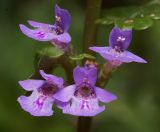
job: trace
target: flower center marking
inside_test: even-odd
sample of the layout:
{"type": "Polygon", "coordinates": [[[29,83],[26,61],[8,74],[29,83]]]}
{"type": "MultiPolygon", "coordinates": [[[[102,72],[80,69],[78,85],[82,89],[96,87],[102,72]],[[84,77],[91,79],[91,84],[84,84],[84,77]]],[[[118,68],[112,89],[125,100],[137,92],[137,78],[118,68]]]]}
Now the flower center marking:
{"type": "Polygon", "coordinates": [[[40,31],[41,32],[34,33],[38,36],[36,37],[43,38],[45,37],[45,33],[40,31]]]}
{"type": "Polygon", "coordinates": [[[58,90],[57,86],[52,84],[46,83],[41,87],[39,88],[39,92],[46,96],[51,96],[58,90]]]}
{"type": "Polygon", "coordinates": [[[37,100],[32,103],[38,107],[38,109],[42,109],[43,104],[46,99],[46,97],[44,96],[40,96],[37,100]]]}
{"type": "Polygon", "coordinates": [[[88,106],[88,101],[83,100],[82,102],[81,111],[83,108],[87,108],[90,109],[89,104],[88,106]]]}
{"type": "Polygon", "coordinates": [[[106,53],[112,55],[116,57],[123,56],[123,53],[118,46],[115,46],[115,48],[111,48],[111,49],[106,51],[106,53]]]}
{"type": "Polygon", "coordinates": [[[96,96],[94,91],[95,90],[90,87],[85,85],[81,87],[80,87],[75,91],[74,95],[78,97],[78,98],[82,98],[82,99],[86,100],[90,98],[94,98],[96,96]]]}
{"type": "Polygon", "coordinates": [[[57,16],[56,17],[55,15],[56,21],[61,22],[61,17],[57,16]]]}
{"type": "Polygon", "coordinates": [[[120,35],[117,39],[118,42],[123,42],[127,39],[125,37],[121,36],[120,35]]]}

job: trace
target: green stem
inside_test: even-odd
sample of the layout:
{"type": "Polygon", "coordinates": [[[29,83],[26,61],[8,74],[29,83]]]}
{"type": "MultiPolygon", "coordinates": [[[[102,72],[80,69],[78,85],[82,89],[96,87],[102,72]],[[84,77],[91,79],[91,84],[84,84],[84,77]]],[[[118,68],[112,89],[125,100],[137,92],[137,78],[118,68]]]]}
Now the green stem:
{"type": "MultiPolygon", "coordinates": [[[[83,52],[87,53],[89,52],[88,48],[94,44],[96,43],[97,27],[97,25],[95,23],[96,21],[99,17],[101,9],[101,4],[102,0],[87,0],[86,15],[85,24],[84,35],[84,39],[83,52]]],[[[92,118],[90,117],[84,117],[80,116],[78,119],[78,123],[77,132],[90,132],[91,128],[92,118]]]]}
{"type": "Polygon", "coordinates": [[[97,27],[97,25],[95,23],[98,18],[99,18],[101,9],[101,4],[102,0],[87,0],[86,16],[85,22],[84,35],[84,40],[83,51],[85,52],[89,52],[88,48],[94,44],[96,43],[97,27]]]}
{"type": "MultiPolygon", "coordinates": [[[[40,79],[42,78],[40,74],[39,75],[39,70],[43,70],[47,73],[51,73],[53,70],[59,66],[63,67],[65,71],[67,78],[67,84],[72,84],[73,82],[72,76],[72,72],[75,66],[75,63],[73,62],[69,59],[70,53],[64,53],[63,55],[57,58],[46,56],[42,56],[41,58],[37,58],[38,60],[38,64],[37,64],[36,65],[35,74],[34,74],[30,77],[36,79],[40,79]]],[[[37,61],[36,59],[36,64],[37,62],[37,61]]]]}
{"type": "Polygon", "coordinates": [[[96,85],[103,88],[105,86],[106,86],[113,71],[114,71],[119,67],[114,66],[109,63],[105,63],[105,65],[104,63],[100,69],[98,77],[98,80],[96,85]]]}

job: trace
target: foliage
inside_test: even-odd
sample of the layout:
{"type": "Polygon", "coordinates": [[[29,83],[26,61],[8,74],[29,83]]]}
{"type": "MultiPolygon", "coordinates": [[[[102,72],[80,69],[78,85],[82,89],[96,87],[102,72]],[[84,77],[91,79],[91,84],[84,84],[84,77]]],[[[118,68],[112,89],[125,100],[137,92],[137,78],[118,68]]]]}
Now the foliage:
{"type": "Polygon", "coordinates": [[[143,30],[148,28],[152,26],[153,25],[153,21],[156,20],[160,19],[160,5],[159,1],[155,1],[148,3],[142,6],[137,6],[121,7],[109,9],[103,11],[103,15],[102,18],[98,19],[96,22],[97,24],[108,25],[113,24],[121,28],[132,28],[136,30],[143,30]]]}

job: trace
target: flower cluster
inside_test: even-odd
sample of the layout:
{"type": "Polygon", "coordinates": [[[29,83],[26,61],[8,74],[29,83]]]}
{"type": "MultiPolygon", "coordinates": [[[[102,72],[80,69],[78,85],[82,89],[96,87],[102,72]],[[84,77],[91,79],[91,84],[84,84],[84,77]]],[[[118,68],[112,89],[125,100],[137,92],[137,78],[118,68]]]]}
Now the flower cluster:
{"type": "MultiPolygon", "coordinates": [[[[105,110],[105,106],[100,106],[98,102],[108,103],[118,98],[113,94],[103,89],[96,86],[96,83],[98,75],[97,63],[95,62],[90,63],[88,60],[84,66],[85,67],[76,66],[73,71],[73,78],[75,83],[71,85],[64,86],[64,79],[51,74],[47,74],[42,70],[38,70],[43,79],[42,80],[30,79],[19,81],[20,86],[27,91],[31,91],[31,96],[21,96],[17,99],[23,109],[29,113],[34,116],[49,116],[53,115],[52,107],[55,103],[57,107],[61,109],[63,113],[78,116],[94,116],[100,113],[105,110]]],[[[60,8],[57,4],[55,7],[55,24],[53,25],[41,23],[33,21],[28,21],[29,24],[34,27],[34,29],[30,29],[24,25],[20,23],[20,28],[23,33],[29,37],[36,40],[41,41],[49,41],[56,47],[63,50],[67,49],[70,46],[71,38],[68,32],[70,25],[71,17],[68,11],[60,8]]],[[[111,32],[109,38],[109,46],[103,47],[90,47],[89,49],[98,53],[113,66],[119,66],[123,63],[127,63],[135,61],[135,62],[146,63],[146,61],[128,51],[127,50],[131,41],[132,35],[132,29],[121,29],[117,27],[114,27],[111,32]]]]}
{"type": "Polygon", "coordinates": [[[104,102],[110,102],[116,99],[116,96],[109,92],[95,86],[96,81],[97,77],[97,70],[94,66],[94,68],[82,67],[77,66],[74,70],[73,73],[75,84],[65,87],[63,85],[64,81],[62,78],[54,76],[54,75],[47,74],[42,70],[40,70],[40,73],[44,80],[38,80],[30,79],[22,81],[19,81],[19,84],[27,91],[32,91],[32,93],[29,97],[23,96],[18,97],[18,101],[23,109],[31,114],[31,115],[36,116],[49,116],[53,115],[52,106],[54,102],[57,106],[57,107],[63,110],[63,113],[66,113],[79,116],[94,116],[99,113],[105,110],[105,106],[100,107],[98,103],[99,101],[104,102]]]}

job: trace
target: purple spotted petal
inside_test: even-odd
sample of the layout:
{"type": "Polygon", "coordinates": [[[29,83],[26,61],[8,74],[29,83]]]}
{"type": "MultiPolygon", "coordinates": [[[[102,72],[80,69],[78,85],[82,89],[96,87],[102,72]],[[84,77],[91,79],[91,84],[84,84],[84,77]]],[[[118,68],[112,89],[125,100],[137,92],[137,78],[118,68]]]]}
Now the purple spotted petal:
{"type": "Polygon", "coordinates": [[[56,37],[57,36],[56,33],[51,30],[50,27],[46,28],[42,28],[30,29],[24,25],[22,24],[20,24],[20,28],[23,33],[27,36],[38,41],[49,41],[56,37]]]}
{"type": "Polygon", "coordinates": [[[67,33],[62,33],[64,34],[57,35],[52,41],[52,42],[56,47],[66,49],[64,48],[68,47],[71,41],[71,38],[69,34],[67,33]]]}
{"type": "Polygon", "coordinates": [[[45,82],[44,80],[40,80],[28,79],[29,80],[19,81],[19,83],[21,86],[21,88],[22,86],[25,90],[30,91],[34,90],[42,86],[45,82]]]}
{"type": "Polygon", "coordinates": [[[139,57],[128,51],[118,52],[114,49],[110,47],[90,47],[89,49],[98,53],[105,59],[109,61],[117,60],[123,62],[127,63],[132,62],[146,63],[147,62],[143,59],[139,57]]]}
{"type": "Polygon", "coordinates": [[[58,100],[62,102],[67,102],[71,99],[74,94],[76,86],[75,85],[71,85],[69,86],[64,88],[60,90],[56,93],[55,92],[54,97],[57,101],[58,100]]]}
{"type": "Polygon", "coordinates": [[[113,94],[107,91],[97,87],[95,89],[96,95],[99,101],[100,100],[102,102],[109,103],[107,102],[112,102],[112,101],[117,99],[117,97],[113,94]]]}
{"type": "Polygon", "coordinates": [[[41,75],[44,79],[50,83],[56,84],[59,88],[63,88],[63,84],[64,82],[63,78],[58,77],[50,74],[46,74],[43,70],[41,70],[39,71],[41,75]]]}
{"type": "Polygon", "coordinates": [[[20,96],[18,99],[18,101],[20,104],[22,108],[23,109],[31,114],[31,115],[36,116],[49,116],[53,115],[52,107],[54,100],[53,98],[44,96],[40,94],[36,91],[35,91],[28,97],[24,96],[20,96]]]}
{"type": "Polygon", "coordinates": [[[97,77],[97,69],[95,67],[91,68],[81,67],[78,66],[74,69],[73,74],[74,80],[76,85],[79,85],[83,83],[84,82],[86,82],[90,84],[91,85],[95,85],[97,77]]]}
{"type": "Polygon", "coordinates": [[[73,99],[72,97],[71,104],[72,105],[68,105],[64,110],[63,108],[63,113],[74,115],[79,116],[94,116],[100,113],[105,110],[105,106],[100,107],[98,103],[98,100],[96,99],[83,100],[75,97],[73,99]]]}
{"type": "Polygon", "coordinates": [[[112,48],[115,48],[117,46],[119,48],[121,49],[119,50],[126,50],[128,47],[131,41],[132,37],[132,30],[130,29],[121,29],[117,27],[114,27],[110,33],[109,38],[109,43],[112,48]]]}
{"type": "Polygon", "coordinates": [[[62,28],[63,31],[66,32],[67,32],[70,26],[71,21],[71,17],[69,12],[67,10],[60,8],[57,4],[55,7],[55,20],[56,18],[55,26],[62,28]]]}

